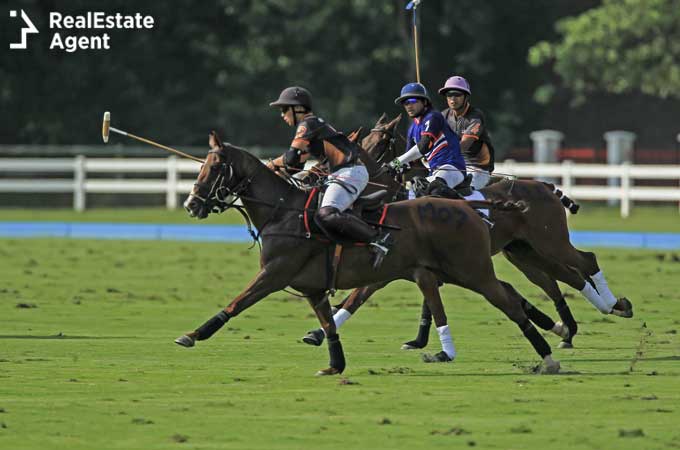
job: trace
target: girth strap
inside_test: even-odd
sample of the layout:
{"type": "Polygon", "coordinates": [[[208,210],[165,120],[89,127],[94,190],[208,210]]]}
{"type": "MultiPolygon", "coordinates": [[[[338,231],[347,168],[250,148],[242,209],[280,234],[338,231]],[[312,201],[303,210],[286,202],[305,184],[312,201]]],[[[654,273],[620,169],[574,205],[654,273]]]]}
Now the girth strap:
{"type": "Polygon", "coordinates": [[[309,223],[309,213],[308,215],[309,206],[318,190],[315,186],[310,192],[305,204],[303,212],[303,220],[306,234],[306,238],[310,239],[311,235],[311,229],[309,223]]]}
{"type": "Polygon", "coordinates": [[[336,291],[336,287],[337,275],[342,254],[343,247],[340,243],[336,243],[335,248],[331,262],[330,271],[329,284],[328,289],[330,296],[334,295],[336,291]]]}

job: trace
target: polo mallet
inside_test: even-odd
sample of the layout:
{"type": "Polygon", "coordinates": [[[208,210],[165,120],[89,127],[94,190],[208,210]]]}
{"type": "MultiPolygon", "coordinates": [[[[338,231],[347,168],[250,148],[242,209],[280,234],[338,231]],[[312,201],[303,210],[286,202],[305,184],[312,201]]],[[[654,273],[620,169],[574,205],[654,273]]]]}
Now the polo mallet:
{"type": "Polygon", "coordinates": [[[406,6],[405,10],[413,10],[413,32],[415,52],[417,82],[420,83],[419,53],[418,39],[417,24],[417,8],[422,0],[411,0],[406,6]]]}
{"type": "Polygon", "coordinates": [[[110,112],[104,112],[102,127],[102,136],[104,143],[108,143],[110,131],[139,141],[165,150],[200,163],[204,163],[204,160],[193,156],[175,149],[127,132],[110,126],[110,112]]]}

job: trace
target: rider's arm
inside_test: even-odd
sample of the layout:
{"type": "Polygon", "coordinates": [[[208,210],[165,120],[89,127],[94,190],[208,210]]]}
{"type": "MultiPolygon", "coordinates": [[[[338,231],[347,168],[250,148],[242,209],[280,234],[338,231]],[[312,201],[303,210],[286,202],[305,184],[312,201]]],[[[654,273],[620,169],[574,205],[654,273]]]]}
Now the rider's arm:
{"type": "Polygon", "coordinates": [[[470,116],[470,120],[467,126],[463,131],[460,142],[461,149],[463,152],[470,153],[469,151],[473,144],[479,140],[484,132],[484,120],[483,115],[472,112],[470,116]]]}
{"type": "Polygon", "coordinates": [[[428,135],[423,135],[420,140],[417,144],[413,146],[402,155],[397,158],[401,164],[405,164],[421,158],[428,152],[432,144],[432,138],[428,135]]]}

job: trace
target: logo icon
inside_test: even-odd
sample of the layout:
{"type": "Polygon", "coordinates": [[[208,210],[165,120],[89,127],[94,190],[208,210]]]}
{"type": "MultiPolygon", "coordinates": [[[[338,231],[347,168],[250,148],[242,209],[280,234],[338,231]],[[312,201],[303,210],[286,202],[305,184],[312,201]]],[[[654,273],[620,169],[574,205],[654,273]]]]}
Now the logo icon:
{"type": "MultiPolygon", "coordinates": [[[[10,49],[27,49],[27,35],[33,33],[39,33],[38,30],[24,11],[25,10],[21,10],[21,17],[26,25],[21,31],[21,43],[10,43],[10,49]]],[[[10,10],[10,17],[17,17],[17,10],[10,10]]]]}

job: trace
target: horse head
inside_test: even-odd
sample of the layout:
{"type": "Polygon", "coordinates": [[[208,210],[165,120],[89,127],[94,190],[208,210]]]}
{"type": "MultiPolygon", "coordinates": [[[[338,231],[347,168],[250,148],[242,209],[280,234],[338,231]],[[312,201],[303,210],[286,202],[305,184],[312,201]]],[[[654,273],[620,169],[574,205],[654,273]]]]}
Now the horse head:
{"type": "Polygon", "coordinates": [[[243,178],[234,170],[235,162],[239,157],[240,153],[237,148],[227,144],[223,144],[216,132],[212,131],[209,137],[209,145],[211,149],[202,165],[198,176],[191,192],[183,205],[191,217],[202,219],[206,218],[211,211],[222,212],[234,203],[237,197],[247,186],[242,183],[243,178]]]}
{"type": "Polygon", "coordinates": [[[388,120],[386,114],[383,114],[372,129],[367,136],[363,138],[361,146],[371,157],[379,163],[383,163],[388,162],[397,157],[396,142],[397,135],[396,128],[401,119],[401,115],[399,115],[391,121],[388,120]]]}

